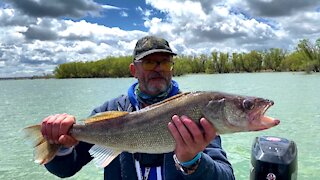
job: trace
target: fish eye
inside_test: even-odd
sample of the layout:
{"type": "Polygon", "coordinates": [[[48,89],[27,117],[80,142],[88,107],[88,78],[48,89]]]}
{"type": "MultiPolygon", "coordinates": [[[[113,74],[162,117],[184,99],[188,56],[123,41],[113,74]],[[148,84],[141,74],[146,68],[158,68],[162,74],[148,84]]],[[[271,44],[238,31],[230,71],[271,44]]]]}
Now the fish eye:
{"type": "Polygon", "coordinates": [[[252,110],[253,109],[255,105],[253,101],[248,99],[247,99],[243,100],[243,101],[242,105],[244,109],[248,110],[252,110]]]}

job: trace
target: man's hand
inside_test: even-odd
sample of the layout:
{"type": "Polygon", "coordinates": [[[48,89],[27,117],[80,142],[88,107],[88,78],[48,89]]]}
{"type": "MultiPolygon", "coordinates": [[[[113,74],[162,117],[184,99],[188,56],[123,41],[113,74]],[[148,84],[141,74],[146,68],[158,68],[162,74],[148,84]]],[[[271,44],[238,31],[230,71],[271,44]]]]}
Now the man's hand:
{"type": "Polygon", "coordinates": [[[65,114],[58,114],[49,116],[43,119],[41,129],[41,131],[43,135],[51,144],[55,143],[56,144],[61,144],[66,147],[70,147],[75,145],[79,142],[68,134],[69,130],[76,121],[74,116],[69,115],[64,113],[65,114]]]}
{"type": "Polygon", "coordinates": [[[203,151],[210,142],[216,135],[216,131],[213,125],[208,121],[204,118],[201,118],[200,123],[204,131],[201,131],[197,124],[189,118],[185,116],[180,116],[174,115],[172,118],[172,122],[168,123],[168,127],[172,135],[176,142],[175,153],[179,161],[184,162],[188,161],[194,158],[199,152],[203,151]]]}

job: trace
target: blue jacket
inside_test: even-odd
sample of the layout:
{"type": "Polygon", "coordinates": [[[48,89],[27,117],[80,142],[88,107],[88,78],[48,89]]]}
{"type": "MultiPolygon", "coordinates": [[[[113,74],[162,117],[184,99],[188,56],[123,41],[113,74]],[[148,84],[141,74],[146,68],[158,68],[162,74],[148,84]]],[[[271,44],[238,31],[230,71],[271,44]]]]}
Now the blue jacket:
{"type": "MultiPolygon", "coordinates": [[[[235,179],[231,165],[228,161],[225,153],[221,146],[221,141],[220,136],[217,136],[207,147],[202,155],[202,158],[196,171],[190,175],[183,175],[181,171],[177,170],[173,158],[173,152],[164,154],[163,167],[163,176],[165,180],[191,179],[197,180],[202,179],[231,180],[235,179]]],[[[81,169],[85,165],[93,159],[88,152],[93,145],[85,142],[80,142],[75,147],[72,153],[65,156],[57,156],[51,161],[45,165],[49,172],[59,177],[69,177],[73,175],[81,169]]],[[[104,179],[121,180],[126,180],[124,179],[132,180],[137,179],[137,176],[135,167],[133,154],[127,152],[123,152],[104,169],[104,179]]],[[[135,109],[130,102],[128,96],[123,95],[105,103],[101,106],[93,110],[92,115],[101,112],[114,110],[121,111],[126,111],[130,112],[135,111],[135,109]]]]}

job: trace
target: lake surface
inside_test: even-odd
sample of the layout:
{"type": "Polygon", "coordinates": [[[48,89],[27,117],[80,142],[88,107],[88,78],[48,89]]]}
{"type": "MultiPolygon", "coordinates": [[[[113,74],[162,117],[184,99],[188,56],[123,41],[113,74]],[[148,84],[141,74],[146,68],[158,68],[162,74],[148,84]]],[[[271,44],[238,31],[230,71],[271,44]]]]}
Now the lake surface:
{"type": "MultiPolygon", "coordinates": [[[[182,91],[209,90],[265,97],[274,101],[275,105],[268,110],[267,115],[281,119],[280,125],[274,128],[265,131],[224,135],[222,137],[223,146],[234,169],[236,178],[240,180],[249,179],[251,147],[255,136],[268,135],[283,137],[296,142],[298,149],[298,180],[318,180],[320,176],[320,92],[320,73],[308,75],[301,73],[243,73],[239,74],[189,75],[174,78],[180,85],[182,91]]],[[[66,112],[82,119],[88,116],[93,108],[114,97],[126,93],[129,85],[136,81],[132,78],[107,78],[103,79],[70,79],[58,80],[54,79],[44,80],[16,80],[0,81],[0,117],[1,121],[0,132],[0,180],[23,179],[59,179],[46,171],[43,167],[32,162],[32,149],[22,138],[21,129],[26,126],[38,123],[45,117],[51,114],[62,113],[66,112]]],[[[103,179],[103,170],[97,168],[91,163],[83,168],[79,173],[70,179],[103,179]]]]}

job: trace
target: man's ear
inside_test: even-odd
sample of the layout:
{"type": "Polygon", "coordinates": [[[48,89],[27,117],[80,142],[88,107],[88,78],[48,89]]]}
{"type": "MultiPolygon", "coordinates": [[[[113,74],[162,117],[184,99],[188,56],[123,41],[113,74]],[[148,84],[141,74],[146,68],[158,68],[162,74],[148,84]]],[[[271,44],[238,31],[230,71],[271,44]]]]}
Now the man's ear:
{"type": "Polygon", "coordinates": [[[130,63],[129,67],[131,75],[134,77],[136,77],[136,68],[134,64],[132,63],[130,63]]]}

